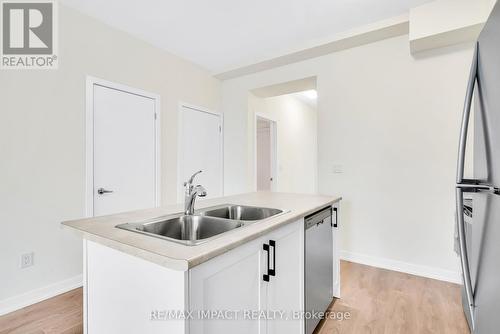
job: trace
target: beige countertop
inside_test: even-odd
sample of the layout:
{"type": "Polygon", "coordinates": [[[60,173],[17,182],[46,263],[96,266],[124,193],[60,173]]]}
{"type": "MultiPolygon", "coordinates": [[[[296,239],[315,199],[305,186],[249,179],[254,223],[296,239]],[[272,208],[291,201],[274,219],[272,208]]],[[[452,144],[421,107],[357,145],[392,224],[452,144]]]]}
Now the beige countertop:
{"type": "Polygon", "coordinates": [[[166,240],[124,230],[114,227],[119,224],[138,222],[155,218],[161,216],[183,212],[183,205],[172,205],[156,208],[63,222],[62,226],[76,231],[86,239],[150,261],[174,270],[187,270],[227,251],[267,233],[272,230],[303,217],[325,206],[330,205],[340,200],[340,197],[264,192],[256,192],[232,196],[204,200],[196,202],[196,209],[214,206],[222,204],[236,204],[277,208],[287,210],[285,214],[259,221],[244,227],[222,234],[218,237],[196,246],[188,246],[166,240]]]}

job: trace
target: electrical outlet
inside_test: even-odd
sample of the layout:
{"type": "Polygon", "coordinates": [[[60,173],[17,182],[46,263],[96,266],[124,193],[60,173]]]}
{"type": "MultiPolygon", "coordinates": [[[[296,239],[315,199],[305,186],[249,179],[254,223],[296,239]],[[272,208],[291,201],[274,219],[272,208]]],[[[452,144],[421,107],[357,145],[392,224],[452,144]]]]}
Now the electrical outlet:
{"type": "Polygon", "coordinates": [[[343,165],[339,164],[333,164],[332,167],[332,173],[336,174],[339,173],[343,173],[343,165]]]}
{"type": "Polygon", "coordinates": [[[29,252],[31,253],[26,253],[21,255],[20,266],[22,268],[26,268],[34,265],[34,252],[29,252]]]}

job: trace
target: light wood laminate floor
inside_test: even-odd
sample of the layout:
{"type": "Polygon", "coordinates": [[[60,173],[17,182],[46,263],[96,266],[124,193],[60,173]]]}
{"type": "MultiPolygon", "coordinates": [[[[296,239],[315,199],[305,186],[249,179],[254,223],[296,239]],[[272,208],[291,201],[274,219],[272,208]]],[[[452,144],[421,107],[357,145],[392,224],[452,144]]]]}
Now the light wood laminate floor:
{"type": "Polygon", "coordinates": [[[335,312],[350,312],[350,320],[327,320],[316,330],[315,334],[349,334],[353,333],[388,334],[408,334],[419,333],[455,334],[470,333],[461,305],[461,291],[459,285],[373,267],[342,261],[341,266],[341,299],[335,301],[331,310],[335,312]]]}
{"type": "MultiPolygon", "coordinates": [[[[349,312],[350,316],[349,320],[328,320],[323,322],[316,332],[318,334],[360,334],[371,333],[404,334],[423,333],[456,334],[469,333],[467,325],[461,309],[460,289],[458,285],[343,261],[341,265],[341,276],[342,298],[333,303],[332,312],[349,312]]],[[[0,334],[79,334],[83,332],[82,323],[82,289],[80,288],[4,316],[0,317],[0,334]]]]}
{"type": "Polygon", "coordinates": [[[79,334],[83,333],[83,305],[82,288],[79,288],[11,313],[0,317],[0,334],[79,334]]]}

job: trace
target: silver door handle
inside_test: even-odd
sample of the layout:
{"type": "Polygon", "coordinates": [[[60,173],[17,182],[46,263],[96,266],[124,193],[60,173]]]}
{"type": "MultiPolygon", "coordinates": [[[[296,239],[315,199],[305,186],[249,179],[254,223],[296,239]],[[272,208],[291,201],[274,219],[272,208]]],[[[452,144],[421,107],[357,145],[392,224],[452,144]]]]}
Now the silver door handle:
{"type": "Polygon", "coordinates": [[[465,236],[465,224],[463,210],[463,188],[457,187],[456,190],[456,200],[457,220],[459,240],[459,245],[461,264],[462,273],[463,277],[466,296],[468,304],[469,313],[471,317],[471,328],[473,332],[474,328],[474,296],[472,288],[472,284],[470,272],[468,256],[467,247],[465,236]]]}
{"type": "Polygon", "coordinates": [[[102,195],[106,193],[113,193],[113,190],[107,190],[103,188],[98,188],[97,193],[100,195],[102,195]]]}
{"type": "Polygon", "coordinates": [[[478,45],[476,44],[475,48],[469,77],[464,105],[461,128],[460,132],[459,143],[456,183],[459,184],[463,182],[464,172],[465,159],[465,155],[467,139],[468,128],[471,110],[473,95],[477,79],[478,55],[478,45]]]}
{"type": "Polygon", "coordinates": [[[465,223],[463,213],[463,197],[464,187],[462,186],[464,182],[464,170],[468,128],[474,91],[477,80],[478,60],[478,44],[476,43],[470,72],[470,76],[468,81],[463,113],[462,122],[460,133],[456,180],[457,184],[456,191],[456,208],[459,239],[459,243],[461,266],[469,312],[471,317],[471,329],[474,330],[474,297],[470,272],[466,240],[465,237],[465,223]]]}

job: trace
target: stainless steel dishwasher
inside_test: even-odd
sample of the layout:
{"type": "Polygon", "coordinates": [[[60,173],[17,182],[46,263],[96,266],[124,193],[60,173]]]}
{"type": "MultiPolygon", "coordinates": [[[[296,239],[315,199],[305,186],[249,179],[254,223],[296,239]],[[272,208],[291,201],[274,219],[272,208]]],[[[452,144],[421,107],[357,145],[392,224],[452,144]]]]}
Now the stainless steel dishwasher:
{"type": "MultiPolygon", "coordinates": [[[[333,298],[333,246],[332,223],[332,207],[327,207],[305,217],[305,312],[322,312],[326,311],[333,298]]],[[[305,323],[305,334],[311,334],[321,319],[316,319],[306,316],[305,323]]]]}

